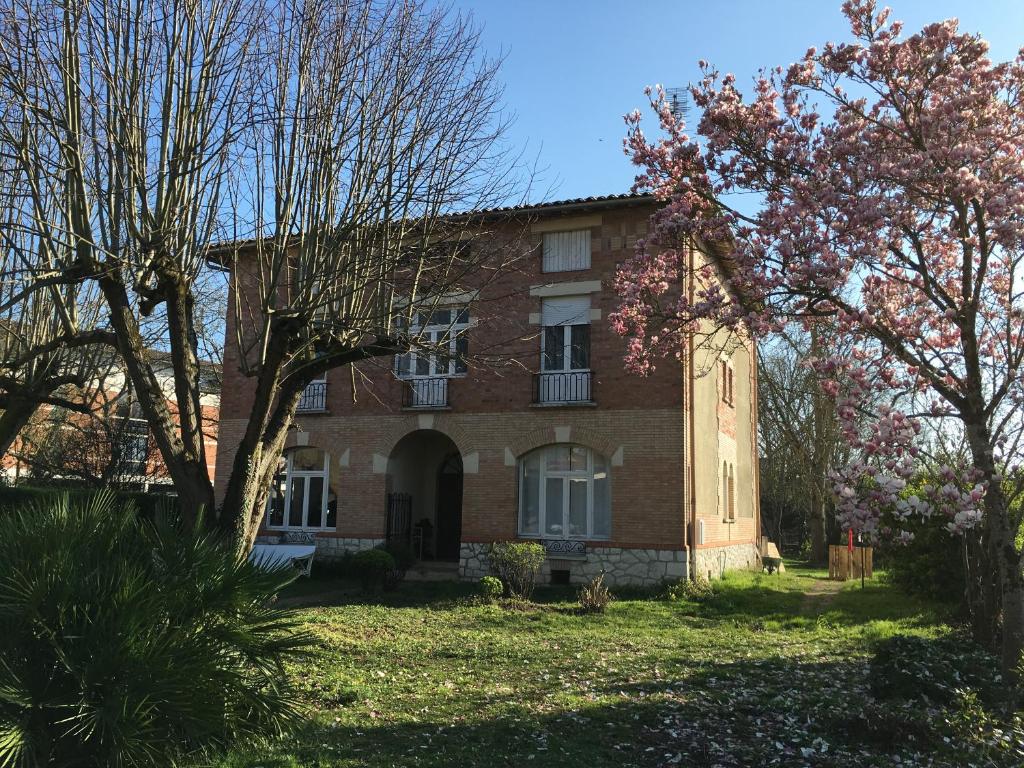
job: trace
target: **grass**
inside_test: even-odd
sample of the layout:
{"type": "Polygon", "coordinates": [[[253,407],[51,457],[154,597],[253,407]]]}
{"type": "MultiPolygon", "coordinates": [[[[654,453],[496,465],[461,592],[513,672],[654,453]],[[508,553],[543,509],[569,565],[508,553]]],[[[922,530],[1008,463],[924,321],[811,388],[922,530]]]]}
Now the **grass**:
{"type": "MultiPolygon", "coordinates": [[[[733,574],[717,585],[713,599],[700,604],[660,600],[650,593],[621,591],[604,615],[580,614],[571,588],[538,590],[537,605],[523,611],[475,603],[470,584],[409,584],[372,602],[345,592],[330,601],[336,605],[303,609],[306,626],[317,638],[317,649],[309,660],[293,670],[309,704],[310,725],[287,741],[261,750],[231,754],[221,768],[282,768],[296,766],[558,766],[573,767],[681,765],[1011,765],[983,734],[976,745],[958,742],[957,722],[942,727],[937,738],[930,723],[957,715],[918,704],[876,704],[867,691],[867,671],[873,643],[898,633],[937,638],[950,632],[941,607],[909,598],[883,582],[830,584],[819,571],[795,568],[782,575],[733,574]]],[[[308,581],[292,596],[308,600],[318,587],[308,581]]]]}

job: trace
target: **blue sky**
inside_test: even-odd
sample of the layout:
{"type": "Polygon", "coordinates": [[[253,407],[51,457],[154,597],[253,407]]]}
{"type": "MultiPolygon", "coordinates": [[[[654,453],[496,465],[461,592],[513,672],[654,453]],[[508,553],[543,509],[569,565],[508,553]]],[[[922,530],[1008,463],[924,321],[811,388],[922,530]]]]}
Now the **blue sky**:
{"type": "MultiPolygon", "coordinates": [[[[453,0],[454,8],[469,10],[483,27],[483,41],[488,52],[506,54],[502,73],[507,108],[517,116],[509,138],[536,160],[543,174],[533,198],[552,199],[623,192],[632,184],[633,171],[620,146],[624,132],[621,115],[645,104],[644,85],[684,86],[699,76],[698,59],[705,58],[724,72],[734,72],[742,86],[763,66],[787,65],[801,56],[808,46],[850,38],[837,0],[674,0],[453,0]]],[[[977,0],[973,2],[938,0],[897,0],[889,4],[910,33],[933,21],[957,16],[964,30],[981,33],[991,44],[993,59],[1011,59],[1024,43],[1024,3],[1019,0],[977,0]]],[[[650,121],[648,134],[657,126],[650,121]]]]}

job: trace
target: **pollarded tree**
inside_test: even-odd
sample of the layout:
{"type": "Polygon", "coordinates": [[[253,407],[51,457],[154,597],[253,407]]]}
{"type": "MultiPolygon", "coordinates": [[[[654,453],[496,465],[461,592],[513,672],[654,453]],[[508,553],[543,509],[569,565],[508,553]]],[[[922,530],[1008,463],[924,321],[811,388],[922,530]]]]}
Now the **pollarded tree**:
{"type": "Polygon", "coordinates": [[[759,74],[750,101],[744,100],[732,75],[722,76],[704,63],[705,76],[690,92],[703,113],[698,128],[701,141],[689,137],[659,90],[651,100],[667,136],[651,144],[640,130],[640,113],[628,115],[627,151],[642,169],[636,184],[653,190],[667,205],[655,217],[651,236],[623,271],[617,329],[635,338],[628,364],[643,371],[659,352],[677,349],[682,335],[712,325],[772,332],[795,320],[811,325],[824,319],[855,346],[849,357],[823,355],[816,366],[827,388],[837,395],[839,379],[847,385],[837,410],[857,459],[835,481],[844,524],[878,535],[904,536],[898,521],[919,514],[946,514],[951,530],[981,525],[986,542],[985,563],[1000,583],[1004,665],[1009,672],[1018,662],[1024,642],[1024,557],[1018,545],[1022,421],[1024,337],[1021,261],[1024,251],[1024,55],[1009,63],[993,63],[982,38],[959,32],[956,20],[933,24],[908,37],[870,0],[851,0],[843,5],[855,41],[810,49],[798,63],[759,74]],[[956,418],[969,444],[973,466],[965,474],[946,467],[942,481],[907,499],[902,491],[913,469],[920,419],[934,415],[956,418]],[[687,275],[684,253],[692,239],[731,244],[726,290],[700,274],[687,275]],[[914,395],[908,409],[878,408],[873,424],[858,426],[853,417],[860,402],[877,386],[914,395]],[[692,277],[701,288],[667,304],[659,300],[671,287],[692,277]],[[731,192],[754,192],[759,203],[751,214],[728,204],[731,192]]]}

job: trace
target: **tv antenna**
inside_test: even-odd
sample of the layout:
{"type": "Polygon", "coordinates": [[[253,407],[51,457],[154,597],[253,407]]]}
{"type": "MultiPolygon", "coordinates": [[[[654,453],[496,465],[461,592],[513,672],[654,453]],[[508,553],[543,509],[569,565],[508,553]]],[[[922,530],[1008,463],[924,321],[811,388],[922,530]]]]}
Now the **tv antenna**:
{"type": "Polygon", "coordinates": [[[689,122],[690,107],[688,91],[686,88],[680,88],[665,88],[665,94],[668,100],[670,111],[677,120],[681,120],[685,122],[689,122]]]}

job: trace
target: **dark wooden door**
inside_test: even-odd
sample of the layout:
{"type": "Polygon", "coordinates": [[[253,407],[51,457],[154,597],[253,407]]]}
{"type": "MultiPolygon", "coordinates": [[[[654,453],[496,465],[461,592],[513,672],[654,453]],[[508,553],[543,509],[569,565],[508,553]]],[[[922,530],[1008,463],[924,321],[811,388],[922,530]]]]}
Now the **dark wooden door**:
{"type": "Polygon", "coordinates": [[[437,485],[436,530],[436,556],[438,560],[451,561],[458,561],[461,541],[463,478],[461,457],[456,454],[446,460],[439,471],[437,485]]]}

